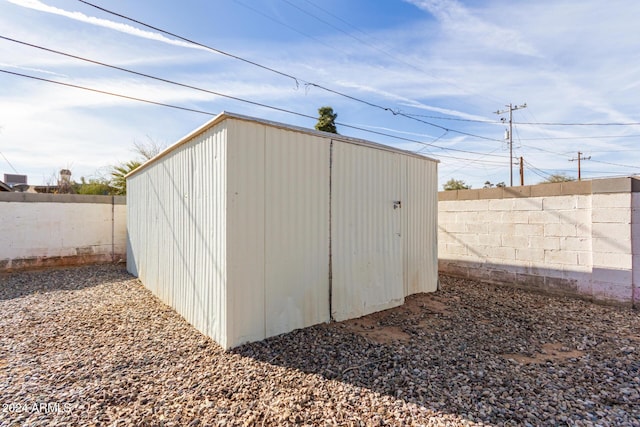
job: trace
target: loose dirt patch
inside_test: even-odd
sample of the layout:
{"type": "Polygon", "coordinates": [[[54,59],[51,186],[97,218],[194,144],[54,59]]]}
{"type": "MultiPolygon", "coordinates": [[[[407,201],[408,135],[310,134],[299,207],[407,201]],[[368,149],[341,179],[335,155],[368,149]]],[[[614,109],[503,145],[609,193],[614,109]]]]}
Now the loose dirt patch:
{"type": "Polygon", "coordinates": [[[426,311],[435,314],[435,313],[440,314],[447,315],[451,314],[450,307],[460,303],[460,297],[457,296],[447,297],[441,295],[429,294],[416,294],[406,298],[405,305],[410,310],[423,313],[426,311]]]}
{"type": "Polygon", "coordinates": [[[523,364],[540,364],[549,361],[561,361],[569,359],[583,357],[584,352],[576,350],[570,350],[560,343],[547,343],[542,346],[543,352],[541,353],[535,353],[532,357],[521,354],[503,354],[502,356],[508,359],[512,359],[523,364]]]}
{"type": "Polygon", "coordinates": [[[379,326],[367,319],[362,321],[362,318],[352,323],[345,325],[347,330],[359,334],[376,343],[387,344],[398,341],[407,341],[412,337],[400,328],[396,326],[379,326]]]}
{"type": "Polygon", "coordinates": [[[375,313],[355,319],[340,322],[337,326],[361,335],[373,342],[383,344],[388,344],[399,341],[410,341],[411,335],[396,325],[401,318],[404,323],[413,321],[417,324],[423,325],[426,317],[436,314],[449,314],[449,307],[447,303],[458,303],[460,298],[447,298],[437,297],[432,294],[417,294],[406,298],[405,303],[401,306],[375,313]]]}

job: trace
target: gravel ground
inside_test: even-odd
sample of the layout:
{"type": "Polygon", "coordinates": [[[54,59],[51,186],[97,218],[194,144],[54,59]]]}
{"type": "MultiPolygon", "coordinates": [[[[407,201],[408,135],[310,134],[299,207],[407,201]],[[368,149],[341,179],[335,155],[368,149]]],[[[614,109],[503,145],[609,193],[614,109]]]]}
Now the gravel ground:
{"type": "Polygon", "coordinates": [[[225,352],[212,341],[197,332],[172,310],[161,303],[119,266],[94,266],[0,275],[0,425],[265,425],[627,425],[640,426],[640,313],[629,309],[596,305],[583,301],[533,294],[514,289],[443,277],[440,292],[410,296],[404,306],[355,320],[315,326],[225,352]]]}

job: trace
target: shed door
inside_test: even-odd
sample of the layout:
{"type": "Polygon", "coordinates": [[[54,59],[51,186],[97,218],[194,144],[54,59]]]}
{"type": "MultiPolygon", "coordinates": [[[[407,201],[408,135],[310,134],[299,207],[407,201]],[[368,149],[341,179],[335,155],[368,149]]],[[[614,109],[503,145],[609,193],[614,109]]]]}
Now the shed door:
{"type": "Polygon", "coordinates": [[[404,295],[403,284],[401,220],[401,171],[400,154],[334,141],[331,163],[331,310],[333,318],[338,321],[358,317],[402,304],[404,295]]]}

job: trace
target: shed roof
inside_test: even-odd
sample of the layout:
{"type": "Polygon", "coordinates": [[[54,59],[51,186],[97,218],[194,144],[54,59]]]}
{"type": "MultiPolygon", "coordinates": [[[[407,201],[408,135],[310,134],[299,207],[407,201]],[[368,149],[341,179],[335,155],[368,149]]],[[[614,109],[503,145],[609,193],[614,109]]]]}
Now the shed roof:
{"type": "Polygon", "coordinates": [[[435,162],[439,162],[439,160],[416,153],[400,149],[390,146],[362,139],[345,136],[287,124],[224,111],[201,126],[188,134],[133,171],[126,175],[127,178],[133,176],[158,160],[187,142],[198,135],[208,130],[212,127],[228,119],[233,119],[261,124],[272,127],[311,135],[315,135],[333,140],[345,142],[393,152],[435,162]]]}

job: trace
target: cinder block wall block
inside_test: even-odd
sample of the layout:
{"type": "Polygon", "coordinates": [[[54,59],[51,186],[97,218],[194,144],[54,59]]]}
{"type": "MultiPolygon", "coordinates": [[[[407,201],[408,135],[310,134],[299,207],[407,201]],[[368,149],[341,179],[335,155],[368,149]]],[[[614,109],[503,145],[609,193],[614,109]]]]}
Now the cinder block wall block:
{"type": "Polygon", "coordinates": [[[631,210],[628,206],[627,208],[608,208],[604,209],[602,208],[594,210],[592,214],[592,219],[593,223],[608,223],[627,224],[631,224],[631,210]]]}
{"type": "Polygon", "coordinates": [[[478,235],[478,244],[481,246],[498,247],[502,245],[502,235],[498,233],[488,233],[486,234],[482,234],[478,235]]]}
{"type": "Polygon", "coordinates": [[[590,252],[591,250],[592,240],[588,238],[582,237],[560,237],[559,240],[561,250],[590,252]]]}
{"type": "Polygon", "coordinates": [[[533,211],[528,213],[527,218],[528,216],[528,223],[533,224],[546,224],[561,223],[561,218],[556,211],[533,211]]]}
{"type": "Polygon", "coordinates": [[[494,199],[488,201],[488,210],[493,211],[512,211],[513,201],[515,200],[511,199],[494,199]]]}
{"type": "Polygon", "coordinates": [[[485,247],[482,252],[486,254],[487,260],[496,261],[500,261],[504,264],[504,261],[511,261],[515,260],[515,248],[505,247],[485,247]]]}
{"type": "Polygon", "coordinates": [[[594,252],[610,252],[618,254],[631,254],[632,250],[631,237],[631,224],[598,223],[594,223],[592,226],[592,235],[593,243],[592,248],[594,252]]]}
{"type": "Polygon", "coordinates": [[[534,197],[535,198],[530,198],[514,199],[512,204],[511,211],[524,211],[529,212],[542,211],[544,208],[543,204],[544,198],[534,197]]]}
{"type": "Polygon", "coordinates": [[[592,208],[592,195],[588,195],[588,196],[584,195],[575,196],[577,197],[577,209],[584,209],[591,210],[592,208]]]}
{"type": "Polygon", "coordinates": [[[593,194],[592,207],[595,211],[597,209],[608,208],[623,208],[630,209],[631,205],[631,193],[616,193],[610,194],[593,194]]]}
{"type": "Polygon", "coordinates": [[[536,236],[543,235],[544,231],[544,225],[540,224],[514,224],[514,235],[519,236],[536,236]]]}
{"type": "Polygon", "coordinates": [[[546,237],[559,237],[557,238],[566,237],[577,237],[577,224],[565,223],[551,223],[549,224],[544,224],[543,229],[543,235],[546,237]]]}
{"type": "Polygon", "coordinates": [[[602,268],[621,269],[632,270],[632,254],[613,253],[607,252],[608,253],[595,252],[594,250],[593,255],[593,264],[594,268],[597,267],[602,268]]]}
{"type": "Polygon", "coordinates": [[[501,246],[506,247],[511,247],[517,249],[528,248],[529,244],[529,235],[516,235],[504,234],[500,236],[501,246]]]}
{"type": "Polygon", "coordinates": [[[516,248],[516,259],[523,261],[528,261],[534,264],[542,264],[545,260],[545,250],[540,248],[529,248],[523,247],[525,248],[516,248]]]}
{"type": "Polygon", "coordinates": [[[545,263],[560,264],[564,266],[573,266],[578,264],[578,252],[574,251],[558,250],[545,250],[545,263]]]}
{"type": "Polygon", "coordinates": [[[544,197],[542,201],[543,209],[546,211],[557,211],[562,210],[571,211],[577,208],[578,202],[577,197],[571,196],[556,196],[552,197],[544,197]]]}

